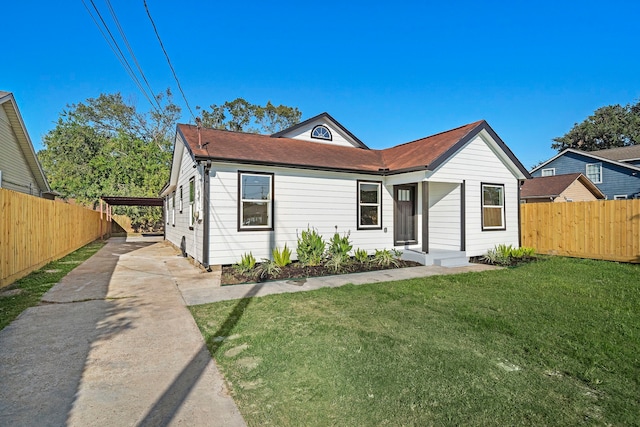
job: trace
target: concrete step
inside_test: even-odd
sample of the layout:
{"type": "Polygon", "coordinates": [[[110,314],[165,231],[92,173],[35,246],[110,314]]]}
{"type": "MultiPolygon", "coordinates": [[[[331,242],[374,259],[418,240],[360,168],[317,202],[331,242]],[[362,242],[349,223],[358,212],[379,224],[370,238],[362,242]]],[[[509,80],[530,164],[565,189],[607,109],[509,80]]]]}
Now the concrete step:
{"type": "Polygon", "coordinates": [[[457,257],[434,258],[433,264],[437,266],[448,267],[457,267],[466,266],[470,265],[467,257],[461,256],[455,256],[457,257]]]}

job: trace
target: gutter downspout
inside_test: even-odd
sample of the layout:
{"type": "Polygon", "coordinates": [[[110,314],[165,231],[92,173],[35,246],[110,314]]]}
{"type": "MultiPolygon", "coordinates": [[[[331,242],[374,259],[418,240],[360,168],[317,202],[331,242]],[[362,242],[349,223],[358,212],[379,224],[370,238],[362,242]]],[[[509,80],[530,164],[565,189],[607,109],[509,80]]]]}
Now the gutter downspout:
{"type": "Polygon", "coordinates": [[[212,164],[211,160],[207,160],[204,166],[203,179],[203,246],[203,265],[206,270],[210,271],[209,259],[210,249],[210,172],[212,164]]]}

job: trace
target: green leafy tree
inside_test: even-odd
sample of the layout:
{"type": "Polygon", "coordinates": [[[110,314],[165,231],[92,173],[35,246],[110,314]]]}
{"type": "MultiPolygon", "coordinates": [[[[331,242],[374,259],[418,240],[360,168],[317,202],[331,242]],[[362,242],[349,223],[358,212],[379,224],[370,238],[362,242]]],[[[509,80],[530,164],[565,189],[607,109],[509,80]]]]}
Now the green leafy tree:
{"type": "MultiPolygon", "coordinates": [[[[81,103],[69,105],[60,115],[54,129],[45,136],[43,142],[45,147],[38,155],[53,189],[66,198],[74,198],[87,205],[94,205],[101,196],[126,196],[155,197],[167,182],[171,164],[172,146],[176,122],[180,115],[180,108],[172,102],[171,92],[167,90],[165,94],[159,94],[156,98],[162,109],[144,113],[139,111],[134,104],[125,101],[120,93],[104,94],[81,103]]],[[[161,219],[161,210],[157,208],[117,207],[114,212],[130,216],[134,227],[147,227],[161,219]]]]}
{"type": "Polygon", "coordinates": [[[210,111],[197,107],[201,112],[202,125],[209,128],[231,130],[229,131],[271,134],[277,132],[299,123],[302,113],[295,107],[291,107],[282,105],[275,106],[269,100],[265,106],[250,103],[242,98],[238,98],[232,101],[228,101],[223,104],[219,105],[214,104],[210,106],[210,111]]]}
{"type": "Polygon", "coordinates": [[[552,148],[561,151],[568,148],[572,148],[585,151],[591,151],[640,144],[640,101],[634,105],[629,104],[625,106],[617,105],[612,105],[599,108],[590,116],[582,122],[574,124],[573,128],[565,135],[553,139],[552,148]]]}

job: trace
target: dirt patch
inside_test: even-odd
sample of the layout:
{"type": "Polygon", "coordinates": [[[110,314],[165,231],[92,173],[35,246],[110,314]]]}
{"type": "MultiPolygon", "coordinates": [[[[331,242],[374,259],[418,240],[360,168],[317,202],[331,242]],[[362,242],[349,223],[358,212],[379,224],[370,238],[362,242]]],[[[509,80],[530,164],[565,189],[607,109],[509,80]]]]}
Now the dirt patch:
{"type": "Polygon", "coordinates": [[[279,273],[265,277],[261,277],[256,273],[243,273],[239,272],[232,266],[223,266],[222,271],[221,284],[224,285],[251,283],[269,280],[284,280],[299,281],[303,283],[306,278],[363,272],[384,270],[389,269],[421,266],[421,264],[411,261],[401,260],[397,260],[397,265],[382,266],[372,263],[362,263],[353,261],[345,265],[341,270],[337,271],[324,265],[312,266],[306,266],[298,262],[293,262],[286,266],[281,268],[279,273]]]}

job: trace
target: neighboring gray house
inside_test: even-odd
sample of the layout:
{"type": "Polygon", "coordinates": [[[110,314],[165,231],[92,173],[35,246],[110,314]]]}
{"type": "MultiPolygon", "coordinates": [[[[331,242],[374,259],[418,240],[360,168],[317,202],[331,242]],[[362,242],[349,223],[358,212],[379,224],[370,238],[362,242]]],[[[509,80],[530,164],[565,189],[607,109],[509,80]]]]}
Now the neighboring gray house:
{"type": "Polygon", "coordinates": [[[530,171],[532,177],[542,177],[574,173],[582,173],[594,183],[607,199],[623,199],[640,198],[640,145],[587,152],[573,149],[567,149],[530,171]]]}
{"type": "Polygon", "coordinates": [[[263,135],[199,128],[189,125],[178,124],[169,183],[162,192],[166,208],[166,238],[204,266],[238,263],[242,255],[251,252],[258,259],[271,257],[272,249],[286,245],[295,251],[297,235],[309,226],[316,228],[327,240],[336,232],[349,234],[354,247],[372,252],[376,249],[395,248],[404,252],[403,256],[425,264],[450,265],[468,262],[468,257],[481,255],[498,244],[519,245],[520,232],[519,209],[519,189],[521,181],[531,176],[504,143],[484,120],[383,150],[372,150],[328,114],[324,113],[274,135],[263,135]]]}
{"type": "Polygon", "coordinates": [[[12,93],[0,90],[0,187],[15,191],[49,199],[53,199],[55,195],[51,190],[37,157],[33,146],[12,93]]]}

